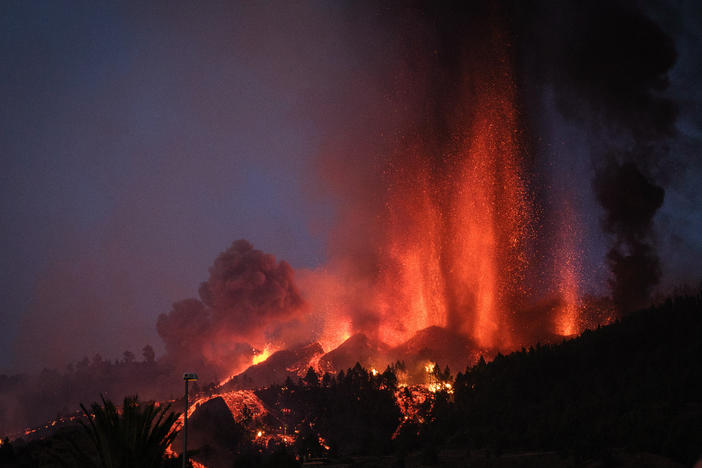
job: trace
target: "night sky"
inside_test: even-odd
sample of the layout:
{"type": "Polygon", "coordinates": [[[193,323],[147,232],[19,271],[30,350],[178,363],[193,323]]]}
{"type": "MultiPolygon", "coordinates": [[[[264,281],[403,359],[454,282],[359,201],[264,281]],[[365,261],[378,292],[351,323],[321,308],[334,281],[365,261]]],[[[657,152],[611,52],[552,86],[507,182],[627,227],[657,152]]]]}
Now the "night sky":
{"type": "MultiPolygon", "coordinates": [[[[148,343],[161,350],[154,322],[174,301],[195,295],[214,258],[236,239],[247,238],[257,248],[288,261],[296,270],[322,267],[327,260],[329,238],[341,200],[327,193],[318,168],[330,136],[366,126],[374,131],[364,112],[365,104],[382,98],[384,58],[373,53],[373,42],[385,40],[382,26],[343,2],[269,3],[262,5],[165,3],[145,6],[138,2],[108,5],[35,1],[5,2],[0,7],[0,94],[1,254],[0,372],[56,367],[98,352],[113,359],[127,349],[137,352],[148,343]]],[[[664,174],[667,198],[656,218],[656,233],[663,262],[662,292],[681,283],[697,284],[702,278],[702,199],[698,181],[702,173],[702,59],[702,15],[697,1],[649,3],[645,9],[675,41],[678,53],[668,93],[679,102],[678,135],[671,144],[671,157],[664,174]]],[[[590,192],[587,134],[564,121],[547,102],[541,130],[554,149],[568,146],[552,170],[574,169],[586,175],[573,181],[582,195],[579,210],[587,223],[584,250],[593,292],[603,283],[602,258],[605,249],[598,224],[600,214],[590,192]]]]}

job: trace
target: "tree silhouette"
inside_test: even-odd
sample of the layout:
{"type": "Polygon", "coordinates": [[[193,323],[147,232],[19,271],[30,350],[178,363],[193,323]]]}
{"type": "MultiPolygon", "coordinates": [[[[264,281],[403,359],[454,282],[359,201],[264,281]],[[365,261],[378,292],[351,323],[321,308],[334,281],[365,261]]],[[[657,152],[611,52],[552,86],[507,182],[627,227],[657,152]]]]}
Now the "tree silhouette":
{"type": "Polygon", "coordinates": [[[310,366],[303,380],[306,384],[315,386],[319,384],[319,379],[313,367],[310,366]]]}
{"type": "Polygon", "coordinates": [[[140,404],[137,397],[125,397],[121,413],[111,401],[101,396],[102,404],[93,403],[89,410],[82,404],[80,405],[88,422],[79,421],[88,436],[93,450],[89,451],[70,440],[72,460],[62,460],[64,466],[75,466],[109,468],[150,468],[163,466],[165,451],[178,433],[172,428],[180,413],[169,412],[170,405],[159,409],[154,402],[140,404]]]}
{"type": "Polygon", "coordinates": [[[153,364],[155,360],[155,353],[153,347],[149,345],[146,345],[142,350],[142,355],[144,359],[144,362],[148,364],[153,364]]]}

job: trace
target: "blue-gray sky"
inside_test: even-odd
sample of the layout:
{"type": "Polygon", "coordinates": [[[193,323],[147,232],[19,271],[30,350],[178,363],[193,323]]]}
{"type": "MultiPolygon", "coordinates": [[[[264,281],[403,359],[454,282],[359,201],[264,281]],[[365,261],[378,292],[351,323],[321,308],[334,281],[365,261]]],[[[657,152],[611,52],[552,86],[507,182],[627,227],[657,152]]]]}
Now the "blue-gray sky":
{"type": "MultiPolygon", "coordinates": [[[[354,124],[350,119],[363,119],[363,99],[376,99],[369,75],[377,64],[361,50],[383,35],[363,28],[348,34],[347,12],[329,2],[259,4],[144,2],[98,4],[94,2],[18,1],[0,5],[0,217],[0,289],[4,303],[0,312],[0,372],[61,365],[96,352],[114,358],[126,349],[137,351],[145,344],[161,345],[154,328],[155,318],[177,300],[195,295],[213,259],[235,239],[244,238],[298,268],[311,268],[325,263],[327,235],[334,224],[335,202],[325,197],[312,178],[326,134],[354,124]]],[[[698,155],[700,135],[699,11],[691,11],[684,19],[668,18],[667,26],[675,31],[681,59],[672,76],[673,93],[683,102],[679,126],[685,136],[674,147],[688,169],[672,176],[666,202],[657,219],[664,252],[673,260],[664,264],[668,285],[698,274],[702,222],[695,180],[701,169],[698,155]]],[[[554,117],[550,137],[555,148],[587,138],[554,117]]],[[[570,155],[582,165],[587,156],[574,149],[570,155]]],[[[592,228],[591,244],[599,244],[598,228],[592,228]]],[[[589,177],[578,179],[583,191],[587,190],[589,177]]],[[[594,200],[584,200],[588,210],[594,210],[594,200]]],[[[588,211],[589,220],[597,219],[597,212],[588,211]]]]}
{"type": "Polygon", "coordinates": [[[329,52],[312,40],[329,34],[322,21],[303,16],[324,11],[300,10],[299,24],[282,25],[272,11],[214,4],[208,9],[163,3],[159,6],[51,2],[4,2],[0,16],[2,71],[0,125],[2,242],[0,370],[63,364],[68,360],[98,352],[115,357],[128,348],[137,350],[147,343],[159,345],[154,326],[156,316],[180,298],[195,295],[214,257],[237,238],[250,238],[257,247],[286,259],[295,267],[315,266],[324,260],[324,237],[331,215],[330,206],[299,183],[314,157],[319,130],[299,108],[315,84],[304,80],[325,73],[324,69],[309,70],[329,52]],[[320,24],[319,31],[304,30],[311,24],[320,24]]]}

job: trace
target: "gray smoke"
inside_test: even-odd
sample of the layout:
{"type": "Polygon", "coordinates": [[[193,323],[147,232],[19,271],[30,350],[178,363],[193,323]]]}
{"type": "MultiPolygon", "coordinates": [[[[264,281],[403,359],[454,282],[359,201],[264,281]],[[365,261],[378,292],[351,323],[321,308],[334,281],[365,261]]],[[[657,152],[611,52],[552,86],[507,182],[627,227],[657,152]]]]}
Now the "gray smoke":
{"type": "Polygon", "coordinates": [[[646,305],[654,288],[660,280],[660,262],[652,229],[654,216],[663,203],[665,193],[660,176],[666,171],[668,155],[667,141],[675,134],[677,104],[664,93],[669,85],[668,74],[677,58],[673,39],[631,2],[612,2],[601,4],[582,4],[569,12],[576,20],[564,36],[563,48],[554,64],[563,67],[553,74],[563,114],[589,128],[598,140],[591,150],[596,171],[593,186],[596,198],[603,210],[602,226],[613,239],[606,259],[611,272],[610,286],[613,299],[620,313],[627,313],[646,305]]]}
{"type": "Polygon", "coordinates": [[[292,269],[285,261],[277,262],[273,256],[256,249],[246,240],[238,240],[218,256],[209,270],[209,279],[200,285],[200,300],[192,298],[175,303],[171,311],[158,317],[157,330],[166,347],[166,359],[184,365],[203,370],[210,378],[218,377],[238,366],[249,362],[255,350],[252,344],[261,347],[266,341],[275,339],[274,332],[280,324],[288,322],[305,310],[305,304],[295,284],[292,269]]]}

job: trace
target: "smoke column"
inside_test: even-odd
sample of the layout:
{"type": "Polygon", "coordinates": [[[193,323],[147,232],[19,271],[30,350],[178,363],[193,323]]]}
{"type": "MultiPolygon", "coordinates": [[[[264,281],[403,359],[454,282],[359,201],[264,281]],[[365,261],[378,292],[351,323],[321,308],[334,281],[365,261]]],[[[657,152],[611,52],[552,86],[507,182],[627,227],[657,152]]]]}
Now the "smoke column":
{"type": "Polygon", "coordinates": [[[672,39],[641,11],[625,3],[615,2],[606,5],[584,6],[569,13],[580,16],[560,53],[564,71],[556,82],[565,116],[577,120],[590,128],[598,143],[591,150],[595,166],[594,193],[603,210],[602,224],[605,232],[611,234],[613,243],[606,258],[611,272],[611,294],[617,309],[624,314],[646,305],[653,289],[660,280],[660,266],[652,229],[654,216],[663,203],[665,190],[657,180],[665,173],[668,139],[674,135],[677,105],[664,94],[668,84],[668,74],[677,57],[672,39]]]}
{"type": "MultiPolygon", "coordinates": [[[[160,315],[157,322],[157,329],[166,346],[167,360],[202,370],[205,379],[225,376],[238,367],[248,365],[255,351],[263,349],[266,343],[280,341],[282,337],[273,332],[281,327],[295,329],[297,324],[293,319],[304,314],[304,302],[295,284],[292,269],[285,261],[277,262],[273,256],[256,249],[246,240],[238,240],[216,258],[209,271],[209,279],[200,285],[200,300],[192,298],[175,303],[170,313],[160,315]]],[[[290,330],[286,330],[285,344],[294,345],[290,330]]]]}
{"type": "Polygon", "coordinates": [[[651,223],[663,200],[663,189],[657,181],[665,155],[665,142],[674,132],[675,104],[665,96],[666,75],[676,58],[671,39],[635,5],[614,2],[607,5],[493,2],[415,3],[399,5],[392,1],[370,8],[390,34],[376,55],[397,58],[378,71],[382,99],[364,112],[377,129],[332,140],[321,156],[322,173],[343,203],[340,228],[332,238],[332,260],[329,266],[354,302],[336,307],[350,317],[351,327],[394,345],[430,324],[452,328],[471,338],[479,348],[509,349],[547,334],[571,335],[592,324],[582,314],[583,272],[582,221],[574,200],[582,196],[566,189],[552,193],[537,172],[548,166],[536,135],[528,135],[542,117],[547,87],[554,93],[557,109],[591,138],[586,151],[594,166],[591,197],[602,207],[602,226],[613,242],[604,260],[609,268],[611,297],[622,314],[646,304],[660,274],[651,223]]]}

